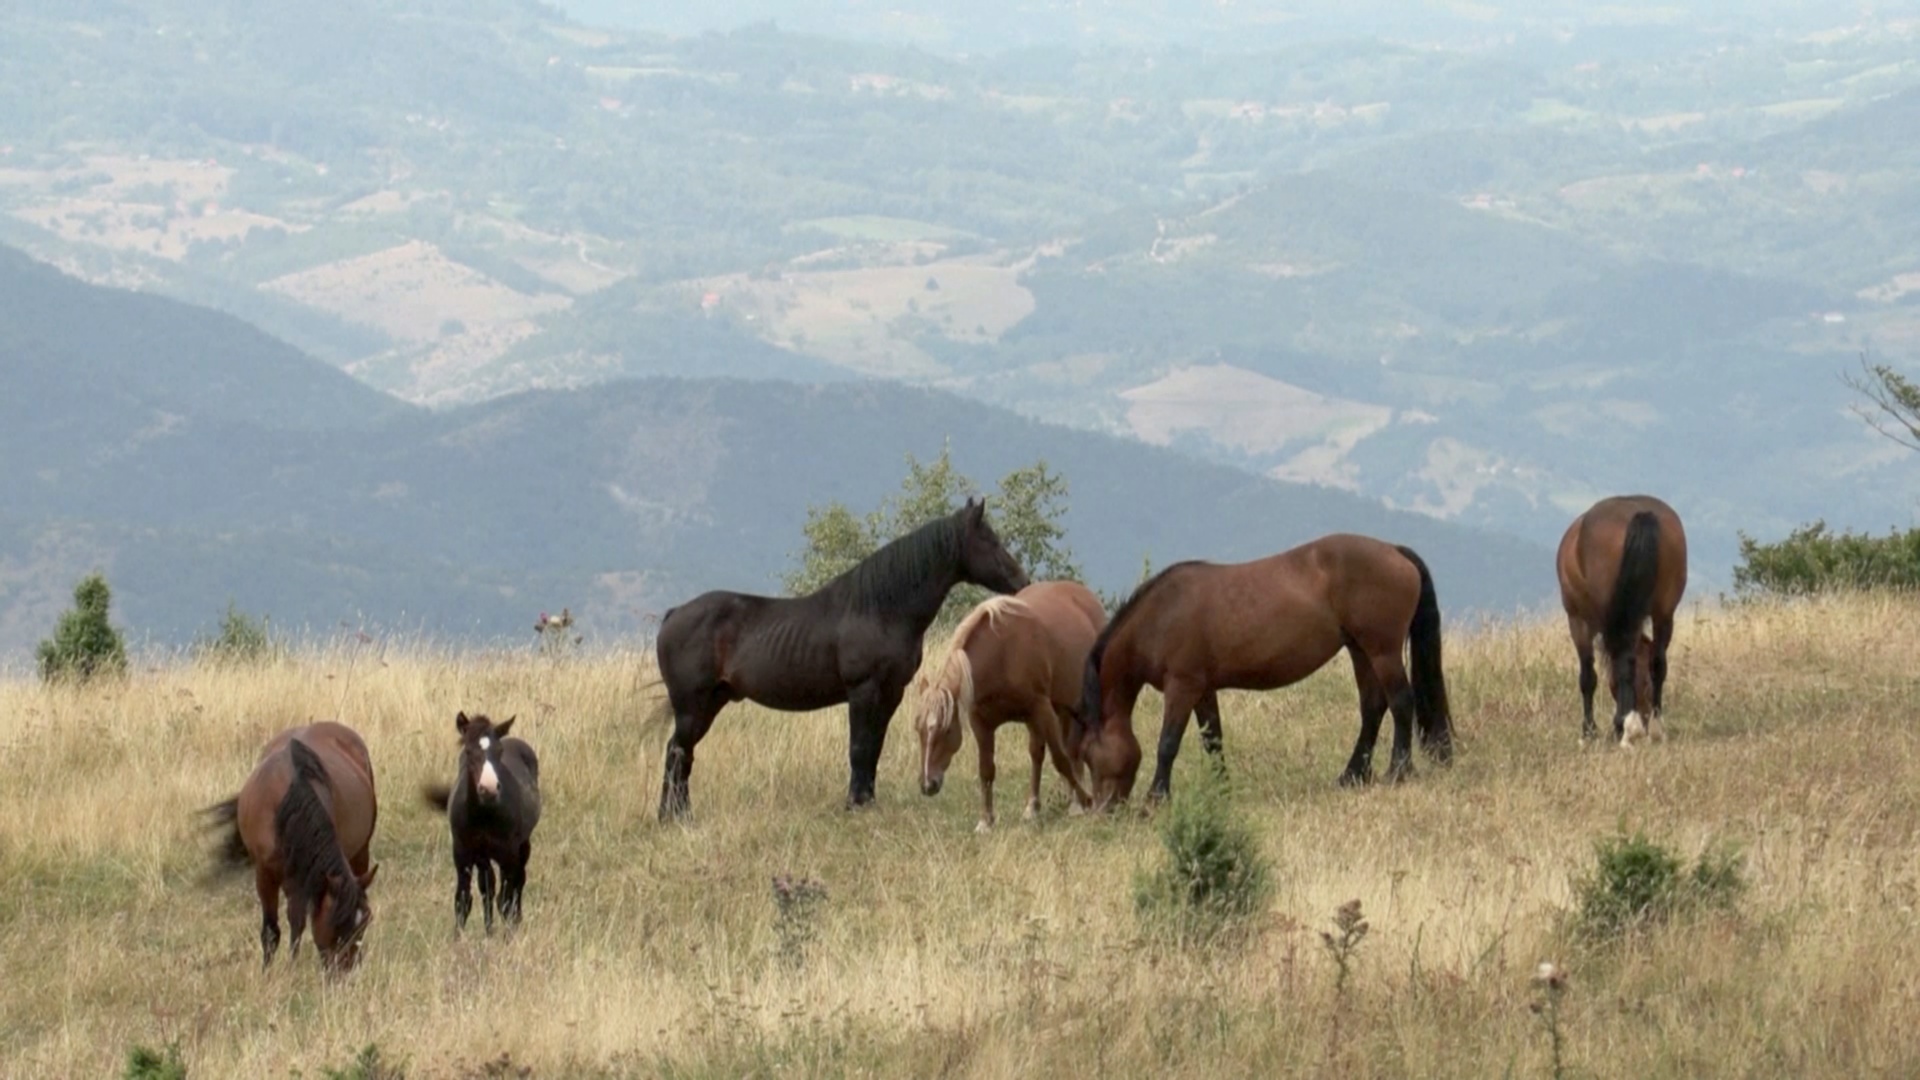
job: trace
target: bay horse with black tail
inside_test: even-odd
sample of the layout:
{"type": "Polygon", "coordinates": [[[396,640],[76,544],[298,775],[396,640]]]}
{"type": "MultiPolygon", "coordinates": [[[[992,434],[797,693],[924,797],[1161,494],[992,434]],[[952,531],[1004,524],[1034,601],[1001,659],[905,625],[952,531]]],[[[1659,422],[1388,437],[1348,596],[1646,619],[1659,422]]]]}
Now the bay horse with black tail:
{"type": "Polygon", "coordinates": [[[1009,721],[1027,725],[1032,777],[1024,817],[1031,821],[1038,815],[1041,778],[1048,752],[1082,808],[1092,803],[1079,780],[1061,717],[1076,717],[1086,656],[1107,618],[1100,600],[1085,586],[1068,580],[1032,583],[1013,596],[994,596],[977,605],[956,628],[944,657],[917,676],[915,726],[920,745],[920,777],[923,794],[931,796],[940,792],[948,764],[961,747],[965,724],[976,736],[982,811],[975,831],[989,832],[995,821],[993,800],[995,729],[1009,721]]]}
{"type": "Polygon", "coordinates": [[[1205,749],[1218,756],[1222,746],[1219,689],[1272,690],[1301,681],[1344,649],[1352,662],[1360,697],[1361,727],[1352,755],[1339,780],[1343,787],[1372,781],[1371,759],[1382,719],[1391,710],[1395,731],[1388,777],[1398,781],[1411,774],[1413,731],[1417,720],[1422,746],[1441,764],[1451,760],[1452,728],[1441,660],[1441,618],[1430,572],[1416,552],[1367,537],[1336,533],[1259,560],[1234,564],[1188,561],[1170,566],[1138,588],[1113,617],[1092,648],[1084,671],[1081,756],[1090,769],[1099,805],[1128,797],[1142,756],[1132,732],[1131,715],[1143,685],[1159,688],[1166,701],[1150,798],[1167,797],[1174,760],[1191,713],[1199,712],[1205,749]],[[1411,678],[1401,655],[1411,641],[1411,678]]]}
{"type": "Polygon", "coordinates": [[[280,893],[284,890],[292,933],[289,958],[295,957],[309,918],[324,967],[331,972],[349,971],[358,960],[360,943],[372,916],[366,893],[379,867],[370,862],[370,843],[378,816],[373,774],[365,743],[355,731],[339,723],[322,722],[286,730],[267,743],[251,773],[236,796],[205,810],[226,833],[216,870],[253,868],[262,917],[263,966],[270,966],[281,939],[278,913],[280,893]]]}
{"type": "Polygon", "coordinates": [[[1661,741],[1664,684],[1675,616],[1687,583],[1687,543],[1680,517],[1667,503],[1649,495],[1604,498],[1572,522],[1558,547],[1557,569],[1563,603],[1580,666],[1579,683],[1583,700],[1583,742],[1597,736],[1593,707],[1598,681],[1595,660],[1596,645],[1605,657],[1615,706],[1613,736],[1626,749],[1644,734],[1661,741]]]}
{"type": "Polygon", "coordinates": [[[530,744],[509,735],[515,717],[495,725],[484,714],[470,717],[461,710],[454,721],[461,743],[457,778],[453,785],[429,785],[423,792],[428,803],[447,814],[452,836],[452,852],[457,874],[454,905],[456,935],[463,929],[472,909],[472,877],[477,871],[486,933],[493,931],[496,892],[495,865],[499,868],[499,907],[501,916],[515,926],[521,921],[527,864],[530,858],[532,835],[540,817],[539,761],[530,744]]]}
{"type": "Polygon", "coordinates": [[[811,711],[846,703],[849,707],[849,808],[870,804],[887,727],[921,661],[923,637],[953,587],[968,582],[1002,594],[1016,593],[1030,581],[987,521],[985,501],[968,500],[965,506],[892,541],[808,596],[779,598],[724,591],[711,591],[665,613],[655,647],[675,724],[665,756],[659,815],[662,821],[683,816],[690,808],[689,783],[695,748],[725,704],[745,699],[780,711],[811,711]]]}

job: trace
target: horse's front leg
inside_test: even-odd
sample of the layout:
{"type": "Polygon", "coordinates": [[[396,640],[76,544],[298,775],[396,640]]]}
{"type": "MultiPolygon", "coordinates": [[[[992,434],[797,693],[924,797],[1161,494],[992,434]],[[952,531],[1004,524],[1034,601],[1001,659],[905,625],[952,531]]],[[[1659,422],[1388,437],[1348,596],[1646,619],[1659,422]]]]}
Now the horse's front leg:
{"type": "Polygon", "coordinates": [[[1203,747],[1213,759],[1216,766],[1224,768],[1222,718],[1216,690],[1210,690],[1199,699],[1195,709],[1195,716],[1199,721],[1203,747]]]}
{"type": "Polygon", "coordinates": [[[485,932],[490,935],[494,927],[496,900],[496,878],[492,861],[487,856],[482,856],[477,863],[485,932]]]}
{"type": "Polygon", "coordinates": [[[995,729],[990,725],[980,724],[973,727],[978,751],[978,768],[981,799],[981,811],[975,832],[982,833],[990,831],[995,823],[993,795],[993,785],[996,777],[995,754],[995,729]]]}
{"type": "Polygon", "coordinates": [[[873,678],[854,687],[848,697],[850,730],[849,753],[850,779],[847,805],[849,809],[871,805],[875,797],[877,770],[889,724],[904,693],[906,678],[873,678]]]}
{"type": "Polygon", "coordinates": [[[472,876],[473,868],[470,860],[462,855],[456,855],[456,884],[454,898],[455,932],[457,936],[462,932],[472,910],[472,876]]]}
{"type": "Polygon", "coordinates": [[[1170,797],[1171,772],[1187,726],[1194,709],[1206,691],[1170,680],[1163,691],[1164,707],[1162,728],[1159,739],[1156,771],[1147,796],[1151,802],[1170,797]]]}
{"type": "Polygon", "coordinates": [[[1023,814],[1023,821],[1034,822],[1039,817],[1041,778],[1045,763],[1047,746],[1043,736],[1031,719],[1028,724],[1028,746],[1031,766],[1030,775],[1029,795],[1023,814]]]}

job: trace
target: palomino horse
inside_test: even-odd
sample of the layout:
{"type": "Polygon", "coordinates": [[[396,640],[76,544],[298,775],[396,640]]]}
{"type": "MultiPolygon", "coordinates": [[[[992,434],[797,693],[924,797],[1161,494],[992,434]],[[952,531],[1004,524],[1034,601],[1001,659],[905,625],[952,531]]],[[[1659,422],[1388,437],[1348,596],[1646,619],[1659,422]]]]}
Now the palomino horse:
{"type": "Polygon", "coordinates": [[[1138,588],[1115,615],[1088,654],[1080,713],[1086,728],[1080,750],[1095,780],[1095,797],[1101,804],[1128,797],[1141,754],[1131,730],[1131,714],[1143,685],[1160,688],[1166,701],[1150,798],[1168,795],[1172,768],[1190,713],[1200,710],[1206,749],[1220,754],[1220,720],[1216,692],[1222,689],[1270,690],[1300,682],[1344,648],[1351,658],[1360,695],[1361,727],[1351,758],[1339,779],[1342,785],[1363,784],[1372,779],[1371,757],[1383,715],[1391,710],[1395,726],[1389,777],[1398,781],[1411,773],[1412,732],[1417,718],[1422,744],[1442,764],[1451,758],[1452,729],[1442,668],[1440,614],[1429,569],[1412,550],[1362,536],[1337,533],[1252,562],[1224,565],[1196,561],[1174,564],[1138,588]],[[1402,660],[1402,647],[1411,640],[1412,678],[1402,660]]]}
{"type": "Polygon", "coordinates": [[[986,832],[993,827],[994,737],[996,728],[1011,721],[1026,724],[1032,769],[1025,819],[1036,818],[1045,756],[1051,751],[1056,768],[1066,778],[1080,806],[1091,805],[1063,736],[1061,715],[1076,716],[1085,658],[1107,618],[1101,602],[1087,587],[1069,580],[1033,583],[1013,596],[992,597],[976,606],[955,629],[945,657],[915,679],[919,705],[914,721],[921,748],[921,788],[928,797],[940,792],[946,769],[963,742],[963,719],[977,741],[982,809],[976,831],[986,832]]]}
{"type": "Polygon", "coordinates": [[[1609,683],[1615,702],[1613,735],[1624,748],[1645,733],[1657,741],[1665,737],[1660,724],[1673,619],[1687,584],[1687,555],[1684,528],[1673,508],[1657,498],[1642,495],[1605,498],[1573,521],[1558,548],[1557,567],[1563,605],[1580,664],[1579,683],[1583,699],[1583,741],[1597,736],[1592,703],[1598,682],[1594,654],[1597,643],[1608,663],[1609,683]]]}
{"type": "Polygon", "coordinates": [[[366,894],[378,868],[369,862],[369,847],[378,814],[373,775],[365,743],[355,731],[336,722],[322,722],[286,730],[267,743],[238,795],[205,810],[227,834],[219,855],[219,868],[236,870],[252,865],[262,915],[263,966],[270,965],[280,941],[279,894],[284,888],[292,934],[289,957],[296,956],[310,913],[315,941],[324,965],[331,971],[349,971],[358,960],[359,943],[372,917],[366,894]]]}
{"type": "Polygon", "coordinates": [[[745,699],[781,711],[808,711],[849,704],[849,808],[872,803],[879,760],[889,722],[921,660],[923,636],[953,587],[968,582],[1007,595],[1027,586],[1028,578],[987,522],[985,502],[969,499],[964,507],[896,539],[811,594],[796,598],[777,598],[723,591],[709,592],[664,614],[655,646],[675,724],[666,753],[659,816],[664,821],[687,813],[694,750],[726,703],[745,699]]]}
{"type": "Polygon", "coordinates": [[[514,717],[495,725],[484,715],[467,716],[462,710],[454,720],[462,744],[456,781],[451,785],[429,785],[424,792],[427,802],[448,815],[457,877],[454,904],[456,934],[463,929],[472,908],[471,877],[477,870],[486,932],[492,933],[495,909],[495,864],[499,867],[499,904],[501,916],[513,925],[520,922],[532,834],[540,819],[539,763],[533,748],[521,739],[509,737],[514,717]]]}

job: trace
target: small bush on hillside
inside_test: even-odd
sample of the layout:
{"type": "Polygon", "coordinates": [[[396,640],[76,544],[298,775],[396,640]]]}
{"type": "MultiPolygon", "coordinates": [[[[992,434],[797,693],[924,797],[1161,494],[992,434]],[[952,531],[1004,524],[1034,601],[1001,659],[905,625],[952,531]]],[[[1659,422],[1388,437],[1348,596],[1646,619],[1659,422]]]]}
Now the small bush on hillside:
{"type": "Polygon", "coordinates": [[[1745,889],[1744,857],[1733,848],[1711,848],[1702,852],[1689,872],[1680,857],[1638,831],[1632,835],[1620,834],[1596,842],[1596,866],[1590,875],[1575,884],[1577,931],[1591,939],[1609,939],[1692,912],[1730,909],[1745,889]]]}
{"type": "Polygon", "coordinates": [[[322,1068],[321,1075],[325,1080],[405,1080],[406,1074],[402,1066],[383,1057],[377,1045],[368,1043],[358,1054],[353,1062],[342,1068],[322,1068]]]}
{"type": "Polygon", "coordinates": [[[1206,941],[1262,909],[1271,893],[1271,875],[1252,825],[1236,810],[1225,774],[1216,767],[1205,769],[1201,779],[1177,792],[1162,814],[1158,829],[1165,856],[1161,866],[1135,880],[1136,909],[1150,930],[1170,934],[1180,941],[1206,941]]]}
{"type": "Polygon", "coordinates": [[[1741,561],[1735,570],[1735,591],[1744,594],[1798,595],[1864,588],[1920,588],[1920,529],[1890,532],[1885,536],[1829,531],[1824,521],[1816,521],[1791,532],[1786,539],[1765,545],[1742,533],[1739,540],[1741,561]]]}
{"type": "Polygon", "coordinates": [[[827,897],[825,885],[810,878],[796,879],[786,873],[773,877],[772,886],[776,909],[775,928],[780,959],[796,971],[805,965],[809,948],[817,936],[817,912],[827,897]]]}
{"type": "Polygon", "coordinates": [[[121,635],[109,622],[111,592],[103,575],[93,574],[81,580],[74,589],[74,607],[61,615],[52,638],[41,642],[37,651],[42,678],[47,681],[67,679],[85,682],[98,675],[121,674],[126,670],[125,646],[121,635]]]}
{"type": "Polygon", "coordinates": [[[188,1074],[186,1066],[180,1057],[178,1044],[170,1044],[162,1052],[143,1046],[136,1046],[130,1050],[125,1068],[122,1074],[123,1080],[187,1080],[188,1074]]]}
{"type": "Polygon", "coordinates": [[[278,657],[281,651],[279,644],[273,639],[266,617],[256,618],[240,610],[230,602],[217,633],[196,643],[195,652],[203,660],[220,664],[241,665],[267,662],[278,657]]]}

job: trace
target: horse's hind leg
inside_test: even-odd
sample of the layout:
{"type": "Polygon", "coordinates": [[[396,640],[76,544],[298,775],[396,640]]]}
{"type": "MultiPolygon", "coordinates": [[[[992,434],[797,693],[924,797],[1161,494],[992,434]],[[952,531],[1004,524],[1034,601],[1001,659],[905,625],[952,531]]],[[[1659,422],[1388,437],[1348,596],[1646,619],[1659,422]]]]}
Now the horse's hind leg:
{"type": "Polygon", "coordinates": [[[1036,721],[1030,720],[1027,725],[1028,731],[1028,745],[1031,765],[1029,795],[1023,814],[1023,820],[1031,822],[1039,817],[1041,779],[1044,768],[1047,750],[1046,740],[1036,721]]]}
{"type": "Polygon", "coordinates": [[[1360,706],[1360,730],[1348,764],[1338,779],[1340,786],[1350,787],[1371,783],[1373,776],[1371,758],[1382,720],[1388,709],[1388,700],[1371,662],[1356,644],[1349,644],[1347,649],[1353,666],[1360,706]]]}
{"type": "Polygon", "coordinates": [[[1413,774],[1412,753],[1413,746],[1414,702],[1411,684],[1398,650],[1373,657],[1373,669],[1394,721],[1394,734],[1388,771],[1388,779],[1398,783],[1413,774]]]}
{"type": "Polygon", "coordinates": [[[530,841],[522,841],[510,864],[502,863],[501,913],[503,918],[510,926],[517,927],[521,921],[524,887],[526,879],[526,864],[530,855],[530,841]]]}
{"type": "Polygon", "coordinates": [[[1652,686],[1651,694],[1652,708],[1649,720],[1649,734],[1657,740],[1664,741],[1663,718],[1663,692],[1668,670],[1668,651],[1674,628],[1671,616],[1655,621],[1655,634],[1650,665],[1652,686]]]}
{"type": "Polygon", "coordinates": [[[1597,728],[1594,719],[1594,699],[1599,680],[1595,664],[1594,649],[1592,640],[1584,640],[1577,647],[1580,668],[1579,681],[1583,704],[1582,741],[1589,742],[1597,737],[1597,728]]]}
{"type": "Polygon", "coordinates": [[[1209,756],[1211,764],[1223,773],[1225,769],[1223,749],[1222,719],[1216,691],[1211,690],[1201,697],[1195,708],[1195,716],[1198,721],[1203,748],[1209,756]]]}
{"type": "Polygon", "coordinates": [[[280,883],[274,879],[264,867],[256,867],[256,890],[262,911],[260,938],[263,951],[263,969],[269,968],[281,941],[281,932],[278,913],[280,883]]]}

